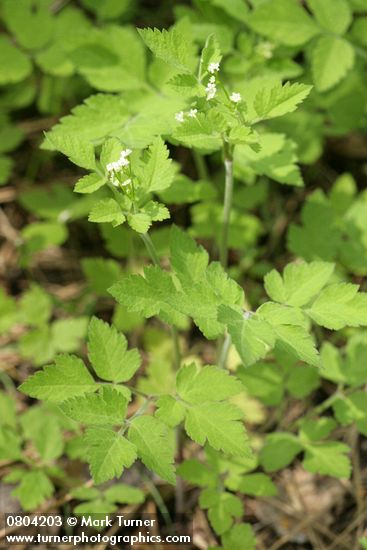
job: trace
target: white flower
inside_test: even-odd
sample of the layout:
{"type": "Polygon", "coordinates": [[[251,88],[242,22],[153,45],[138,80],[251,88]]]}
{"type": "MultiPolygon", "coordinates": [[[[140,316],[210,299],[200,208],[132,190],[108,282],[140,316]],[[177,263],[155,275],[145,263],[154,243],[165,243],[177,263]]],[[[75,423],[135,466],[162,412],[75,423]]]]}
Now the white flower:
{"type": "Polygon", "coordinates": [[[130,178],[126,179],[123,183],[122,181],[121,186],[127,186],[131,184],[132,182],[133,181],[130,178]]]}
{"type": "Polygon", "coordinates": [[[211,76],[209,79],[210,84],[211,83],[215,83],[216,81],[215,76],[211,76]]]}
{"type": "Polygon", "coordinates": [[[264,57],[265,59],[269,59],[273,57],[274,44],[270,42],[266,41],[259,43],[256,48],[256,52],[260,55],[264,57]]]}
{"type": "Polygon", "coordinates": [[[195,107],[194,109],[190,109],[189,113],[188,111],[188,116],[192,118],[195,118],[198,111],[195,107]]]}
{"type": "Polygon", "coordinates": [[[240,93],[234,92],[233,92],[230,97],[230,99],[233,103],[237,103],[241,101],[242,98],[240,93]]]}
{"type": "Polygon", "coordinates": [[[185,112],[181,111],[177,113],[176,112],[175,117],[176,121],[180,122],[180,123],[184,121],[184,113],[185,112]]]}
{"type": "Polygon", "coordinates": [[[211,100],[212,99],[216,96],[217,90],[215,80],[214,76],[213,78],[212,76],[206,87],[207,100],[211,100]]]}
{"type": "Polygon", "coordinates": [[[108,164],[107,164],[106,168],[108,172],[112,172],[115,171],[117,163],[113,162],[112,162],[108,164]]]}
{"type": "Polygon", "coordinates": [[[208,72],[212,74],[214,74],[214,72],[218,72],[220,67],[220,63],[218,62],[213,62],[209,64],[208,68],[208,72]]]}
{"type": "Polygon", "coordinates": [[[113,175],[115,173],[121,171],[122,168],[127,166],[130,164],[128,159],[126,157],[130,155],[133,151],[130,149],[125,149],[127,150],[122,150],[120,154],[120,157],[117,161],[109,163],[106,167],[107,171],[113,175]]]}

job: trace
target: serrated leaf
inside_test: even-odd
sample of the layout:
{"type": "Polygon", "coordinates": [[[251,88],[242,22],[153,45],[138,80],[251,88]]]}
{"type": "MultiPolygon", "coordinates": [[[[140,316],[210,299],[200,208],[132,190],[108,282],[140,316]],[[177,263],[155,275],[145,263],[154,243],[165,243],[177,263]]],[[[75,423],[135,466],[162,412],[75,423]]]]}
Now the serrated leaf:
{"type": "Polygon", "coordinates": [[[79,179],[74,188],[74,192],[85,194],[92,193],[96,191],[106,183],[106,179],[102,177],[96,173],[91,173],[79,179]]]}
{"type": "Polygon", "coordinates": [[[289,305],[301,307],[307,304],[314,296],[318,294],[328,281],[333,273],[334,268],[334,264],[325,262],[313,262],[309,263],[291,263],[286,266],[283,272],[283,279],[277,270],[273,270],[264,277],[265,288],[269,296],[275,301],[289,305]]]}
{"type": "Polygon", "coordinates": [[[22,442],[21,438],[19,434],[15,432],[13,428],[9,426],[5,426],[0,429],[0,460],[4,460],[17,461],[22,459],[22,442]]]}
{"type": "Polygon", "coordinates": [[[312,305],[307,311],[308,315],[316,322],[320,325],[333,330],[338,330],[346,326],[355,327],[367,325],[367,293],[358,293],[359,286],[349,283],[335,283],[323,289],[312,305]]]}
{"type": "Polygon", "coordinates": [[[69,134],[48,133],[46,136],[46,143],[52,146],[52,148],[58,150],[69,158],[71,162],[83,168],[91,170],[95,169],[95,157],[94,148],[92,144],[77,137],[69,134]]]}
{"type": "Polygon", "coordinates": [[[307,419],[307,418],[303,421],[301,423],[300,437],[310,441],[315,441],[326,438],[336,427],[336,422],[331,418],[324,417],[315,420],[307,419]]]}
{"type": "Polygon", "coordinates": [[[114,226],[122,224],[126,219],[120,208],[119,204],[114,199],[110,198],[108,199],[103,199],[97,202],[93,207],[89,215],[88,220],[95,223],[103,223],[112,222],[114,226]]]}
{"type": "Polygon", "coordinates": [[[355,422],[358,431],[364,435],[367,433],[367,394],[363,391],[357,391],[348,396],[342,396],[333,402],[333,408],[334,414],[340,424],[345,426],[355,422]]]}
{"type": "Polygon", "coordinates": [[[333,36],[321,36],[317,41],[312,51],[311,64],[312,72],[316,88],[319,92],[325,92],[334,86],[343,79],[354,64],[355,58],[355,52],[352,45],[346,40],[342,38],[333,36]]]}
{"type": "Polygon", "coordinates": [[[274,41],[283,44],[291,46],[296,46],[304,44],[320,32],[312,19],[296,0],[269,0],[264,2],[259,3],[258,7],[254,10],[248,19],[248,23],[252,29],[274,41]]]}
{"type": "Polygon", "coordinates": [[[44,367],[42,371],[38,371],[26,380],[19,388],[20,391],[32,397],[56,402],[60,402],[66,399],[82,395],[96,390],[98,386],[80,358],[72,355],[62,355],[55,358],[55,365],[44,367]]]}
{"type": "Polygon", "coordinates": [[[218,491],[215,489],[208,488],[201,493],[199,501],[201,508],[208,508],[208,516],[211,524],[217,534],[223,534],[232,526],[234,518],[239,517],[243,514],[243,509],[241,501],[239,498],[232,494],[224,491],[218,491]]]}
{"type": "Polygon", "coordinates": [[[204,87],[200,85],[197,79],[194,75],[188,74],[180,74],[176,75],[169,80],[168,85],[170,88],[182,97],[191,97],[195,96],[204,95],[205,91],[204,87]]]}
{"type": "Polygon", "coordinates": [[[74,352],[79,349],[82,341],[86,335],[87,327],[87,318],[82,317],[80,318],[71,318],[59,319],[53,322],[51,328],[51,333],[52,343],[57,352],[66,353],[74,352]]]}
{"type": "Polygon", "coordinates": [[[193,46],[181,32],[176,28],[174,27],[169,30],[164,29],[161,31],[155,28],[138,29],[138,31],[143,40],[150,50],[159,58],[182,72],[192,72],[193,58],[193,46]]]}
{"type": "Polygon", "coordinates": [[[124,278],[114,285],[109,290],[113,297],[121,304],[127,307],[129,311],[133,311],[141,313],[147,318],[158,315],[170,322],[179,324],[185,318],[177,310],[175,304],[176,290],[170,275],[154,265],[144,269],[144,278],[140,275],[131,275],[124,278]]]}
{"type": "Polygon", "coordinates": [[[107,136],[118,131],[124,123],[128,120],[130,113],[123,98],[119,95],[107,94],[100,93],[88,97],[82,104],[78,105],[72,109],[71,114],[61,118],[60,122],[55,126],[46,135],[46,141],[42,144],[42,148],[49,148],[52,144],[54,139],[72,136],[79,141],[83,143],[98,143],[107,136]]]}
{"type": "Polygon", "coordinates": [[[294,435],[286,433],[275,433],[270,435],[266,439],[265,444],[260,453],[260,461],[266,472],[270,472],[279,470],[292,462],[296,455],[302,451],[302,446],[298,440],[294,435]]]}
{"type": "Polygon", "coordinates": [[[198,404],[208,401],[222,401],[232,396],[242,392],[244,389],[240,381],[233,376],[231,376],[224,370],[214,366],[208,365],[200,369],[196,364],[192,363],[191,365],[184,366],[178,371],[176,382],[177,392],[183,400],[193,404],[198,404]]]}
{"type": "Polygon", "coordinates": [[[349,459],[346,455],[350,450],[348,446],[342,443],[332,441],[334,442],[328,442],[309,444],[305,446],[306,451],[303,465],[305,469],[313,473],[317,473],[331,476],[339,478],[349,478],[351,471],[351,464],[349,459]]]}
{"type": "Polygon", "coordinates": [[[220,149],[221,145],[221,130],[219,124],[218,116],[209,117],[209,116],[203,113],[199,113],[194,117],[188,117],[176,127],[173,137],[187,147],[195,147],[207,153],[220,149]]]}
{"type": "Polygon", "coordinates": [[[173,464],[174,460],[174,448],[172,434],[162,422],[151,416],[141,416],[132,420],[128,433],[128,438],[136,447],[138,455],[147,468],[151,470],[170,483],[175,484],[175,473],[173,464]]]}
{"type": "Polygon", "coordinates": [[[270,477],[262,473],[251,473],[240,477],[240,481],[238,485],[237,490],[241,492],[246,495],[257,496],[275,496],[277,493],[277,489],[270,477]]]}
{"type": "Polygon", "coordinates": [[[162,395],[157,401],[157,410],[154,415],[161,420],[165,424],[170,427],[174,427],[181,423],[184,419],[185,415],[185,409],[183,405],[173,397],[169,395],[162,395]]]}
{"type": "Polygon", "coordinates": [[[254,106],[255,110],[260,119],[268,119],[282,116],[287,113],[293,112],[297,107],[309,94],[312,87],[304,84],[287,82],[283,85],[280,83],[271,88],[264,87],[255,95],[254,106]]]}
{"type": "Polygon", "coordinates": [[[217,309],[220,304],[240,304],[243,300],[243,291],[235,282],[228,277],[219,263],[215,262],[206,267],[208,260],[208,254],[182,231],[176,228],[171,229],[171,249],[172,263],[179,283],[176,287],[172,278],[168,273],[157,267],[147,267],[144,272],[145,277],[134,275],[124,278],[110,289],[111,294],[131,311],[137,311],[148,317],[159,314],[166,322],[177,324],[182,323],[186,315],[191,316],[207,338],[214,338],[223,332],[224,327],[217,319],[217,309]],[[197,258],[198,265],[190,264],[190,259],[197,258]]]}
{"type": "Polygon", "coordinates": [[[219,402],[213,403],[210,402],[192,406],[187,409],[185,424],[185,430],[191,439],[203,446],[206,441],[216,450],[221,450],[226,453],[237,456],[250,455],[250,448],[245,430],[242,421],[242,412],[235,406],[226,402],[219,402]]]}
{"type": "Polygon", "coordinates": [[[25,472],[21,479],[20,483],[16,489],[11,492],[13,496],[19,499],[23,510],[28,511],[34,510],[48,498],[52,496],[54,488],[50,480],[46,474],[40,470],[32,470],[34,471],[25,472]]]}
{"type": "Polygon", "coordinates": [[[319,366],[319,355],[314,343],[307,329],[306,319],[300,310],[286,306],[282,306],[278,304],[266,302],[257,310],[257,314],[271,326],[275,336],[277,344],[293,355],[311,365],[319,366]]]}
{"type": "Polygon", "coordinates": [[[32,284],[29,289],[24,292],[20,300],[18,310],[19,320],[26,325],[35,326],[43,326],[49,319],[52,312],[52,301],[51,296],[44,291],[41,287],[35,284],[32,284]]]}
{"type": "Polygon", "coordinates": [[[176,169],[170,158],[168,149],[161,137],[156,137],[153,142],[145,152],[143,156],[142,162],[137,173],[140,178],[142,186],[148,192],[155,192],[164,190],[170,186],[176,173],[176,169]]]}
{"type": "Polygon", "coordinates": [[[127,341],[124,335],[119,333],[113,325],[109,325],[100,319],[93,317],[89,324],[88,335],[88,357],[96,373],[101,379],[116,382],[114,383],[129,381],[140,366],[141,362],[141,358],[138,351],[135,349],[127,351],[127,341]]]}
{"type": "Polygon", "coordinates": [[[222,539],[223,546],[224,550],[242,550],[246,547],[246,550],[255,550],[256,546],[256,538],[253,532],[251,525],[249,524],[240,523],[235,525],[227,532],[223,534],[222,539]]]}
{"type": "Polygon", "coordinates": [[[141,208],[139,212],[133,213],[129,213],[127,217],[128,223],[132,229],[139,233],[145,234],[149,229],[154,221],[162,221],[170,217],[170,214],[168,210],[164,205],[159,203],[155,201],[149,201],[145,206],[141,208]]]}
{"type": "Polygon", "coordinates": [[[211,63],[220,63],[222,57],[218,41],[215,35],[211,33],[206,40],[205,45],[202,51],[200,61],[199,69],[201,77],[208,73],[208,68],[211,63]]]}
{"type": "Polygon", "coordinates": [[[272,134],[268,133],[259,135],[258,148],[254,150],[253,144],[245,145],[240,145],[235,148],[234,159],[234,171],[240,174],[247,174],[249,170],[258,175],[264,175],[271,179],[283,184],[299,186],[303,186],[303,181],[301,172],[297,164],[298,160],[296,153],[297,145],[291,140],[285,138],[284,134],[272,134]]]}
{"type": "Polygon", "coordinates": [[[69,399],[60,404],[61,410],[69,417],[76,421],[86,425],[121,425],[125,417],[128,403],[126,398],[119,392],[115,389],[105,386],[96,394],[88,394],[78,398],[69,399]]]}
{"type": "Polygon", "coordinates": [[[134,445],[124,437],[118,433],[108,428],[100,427],[102,428],[89,428],[84,435],[84,441],[87,448],[87,458],[93,479],[96,484],[102,483],[115,477],[119,478],[124,468],[128,468],[133,464],[137,457],[135,445],[134,445]]]}

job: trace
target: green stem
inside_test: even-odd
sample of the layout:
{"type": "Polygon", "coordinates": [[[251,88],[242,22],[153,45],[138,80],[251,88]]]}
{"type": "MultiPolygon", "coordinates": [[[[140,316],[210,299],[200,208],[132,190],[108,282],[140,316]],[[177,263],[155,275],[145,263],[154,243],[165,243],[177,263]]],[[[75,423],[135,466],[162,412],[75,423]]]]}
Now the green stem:
{"type": "Polygon", "coordinates": [[[146,474],[142,471],[141,476],[145,483],[157,506],[163,517],[166,524],[168,525],[172,525],[172,518],[168,509],[160,493],[154,484],[146,474]]]}
{"type": "Polygon", "coordinates": [[[224,155],[225,177],[225,191],[223,213],[222,232],[219,253],[220,261],[225,270],[227,268],[228,260],[228,239],[230,216],[232,204],[233,190],[233,161],[231,148],[225,142],[224,147],[224,155]]]}
{"type": "Polygon", "coordinates": [[[226,368],[226,364],[229,350],[231,345],[231,336],[227,333],[221,346],[219,351],[218,358],[218,367],[221,368],[226,368]]]}
{"type": "MultiPolygon", "coordinates": [[[[222,231],[219,248],[219,255],[220,261],[224,269],[226,270],[228,265],[228,238],[230,218],[233,194],[233,148],[228,143],[224,141],[224,155],[225,177],[225,189],[223,213],[222,231]]],[[[230,336],[227,333],[226,337],[218,342],[218,366],[221,368],[226,368],[226,363],[231,340],[230,336]]]]}
{"type": "Polygon", "coordinates": [[[141,237],[145,245],[149,255],[152,261],[156,266],[160,267],[160,263],[158,255],[154,245],[149,234],[148,233],[144,234],[140,233],[140,237],[141,237]]]}

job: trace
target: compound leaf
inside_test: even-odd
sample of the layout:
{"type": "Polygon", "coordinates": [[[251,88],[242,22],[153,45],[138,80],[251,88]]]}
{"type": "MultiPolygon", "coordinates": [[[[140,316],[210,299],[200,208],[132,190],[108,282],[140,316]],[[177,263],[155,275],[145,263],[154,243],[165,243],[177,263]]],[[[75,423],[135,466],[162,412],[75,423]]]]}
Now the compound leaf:
{"type": "Polygon", "coordinates": [[[294,111],[297,107],[309,94],[312,87],[304,84],[287,82],[284,86],[280,83],[271,88],[264,87],[255,95],[254,106],[255,110],[259,118],[266,119],[275,118],[294,111]]]}

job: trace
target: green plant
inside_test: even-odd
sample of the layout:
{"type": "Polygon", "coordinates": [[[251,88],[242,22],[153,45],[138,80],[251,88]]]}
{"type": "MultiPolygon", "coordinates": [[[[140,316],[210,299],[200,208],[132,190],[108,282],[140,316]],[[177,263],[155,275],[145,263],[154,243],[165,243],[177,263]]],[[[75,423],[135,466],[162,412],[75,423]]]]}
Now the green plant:
{"type": "MultiPolygon", "coordinates": [[[[352,361],[349,372],[338,370],[340,352],[330,344],[322,344],[322,368],[314,330],[319,337],[321,328],[336,330],[367,325],[367,297],[329,261],[316,253],[306,261],[288,263],[281,274],[273,268],[264,277],[264,287],[271,300],[252,308],[241,287],[227,272],[235,179],[246,168],[255,175],[267,174],[284,184],[303,186],[292,142],[268,130],[265,122],[294,111],[312,89],[306,84],[274,84],[254,87],[245,99],[220,76],[221,52],[216,36],[210,34],[199,57],[184,20],[169,30],[143,29],[138,32],[157,59],[151,64],[169,75],[167,102],[157,127],[153,117],[155,106],[144,117],[144,135],[139,127],[114,127],[114,110],[122,106],[118,96],[95,95],[47,134],[43,147],[60,151],[78,166],[90,172],[77,181],[75,192],[92,195],[89,222],[111,225],[117,232],[125,222],[140,238],[151,261],[142,274],[129,273],[120,278],[117,266],[108,268],[113,284],[108,290],[124,310],[141,318],[157,317],[171,331],[174,374],[168,366],[169,377],[162,388],[158,386],[164,365],[146,366],[147,378],[136,376],[142,363],[138,350],[128,348],[126,339],[115,327],[93,317],[88,328],[88,367],[78,356],[64,355],[26,380],[19,389],[29,396],[58,404],[64,416],[86,428],[83,437],[84,454],[96,485],[114,478],[140,458],[144,465],[169,483],[175,484],[175,454],[188,438],[205,448],[206,461],[188,460],[179,465],[178,475],[204,489],[199,499],[216,533],[222,537],[223,548],[256,546],[249,524],[234,523],[242,514],[242,505],[235,492],[251,495],[273,495],[276,490],[270,478],[262,472],[250,473],[260,465],[268,473],[282,468],[304,451],[303,465],[308,471],[348,478],[350,472],[349,447],[329,436],[337,425],[333,419],[320,415],[332,405],[337,421],[343,425],[354,422],[365,433],[365,398],[357,388],[366,381],[352,361]],[[215,229],[217,261],[210,261],[208,251],[174,223],[169,230],[169,267],[162,267],[161,258],[149,233],[151,225],[171,217],[164,198],[182,194],[184,184],[188,195],[206,200],[205,185],[178,176],[179,167],[169,157],[168,149],[159,134],[164,134],[168,142],[192,149],[198,168],[207,179],[204,154],[223,160],[224,175],[223,212],[219,230],[215,229]],[[285,392],[302,399],[320,384],[321,376],[339,384],[336,392],[288,430],[268,435],[257,459],[253,453],[236,397],[245,390],[271,405],[278,405],[285,392]],[[184,360],[191,353],[183,341],[191,319],[206,339],[218,342],[217,366],[184,360]],[[226,371],[228,352],[232,342],[243,366],[235,373],[226,371]],[[98,105],[102,117],[93,132],[93,108],[98,105]],[[134,414],[128,416],[128,404],[133,398],[139,405],[134,414]]],[[[363,335],[355,334],[347,343],[346,360],[365,345],[363,335]]],[[[306,228],[297,230],[300,247],[307,243],[306,228]]],[[[95,490],[84,497],[93,502],[102,500],[95,490]]],[[[93,264],[88,265],[89,278],[93,280],[93,264]]]]}

